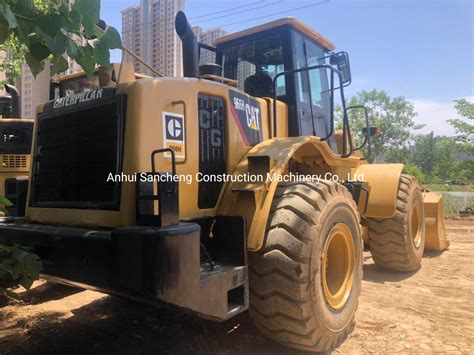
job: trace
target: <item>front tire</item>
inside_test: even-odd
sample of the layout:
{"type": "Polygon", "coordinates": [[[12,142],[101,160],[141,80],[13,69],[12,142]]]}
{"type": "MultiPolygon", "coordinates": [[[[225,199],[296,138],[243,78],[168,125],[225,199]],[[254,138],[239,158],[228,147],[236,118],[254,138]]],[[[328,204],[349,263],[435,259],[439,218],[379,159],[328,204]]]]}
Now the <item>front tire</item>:
{"type": "Polygon", "coordinates": [[[257,327],[268,337],[289,347],[312,351],[329,351],[341,343],[352,329],[361,287],[362,273],[362,242],[359,223],[360,217],[351,195],[345,187],[335,182],[323,181],[319,184],[311,183],[293,183],[279,185],[274,200],[267,230],[265,247],[260,251],[249,255],[250,275],[250,313],[257,327]]]}
{"type": "Polygon", "coordinates": [[[369,246],[375,264],[383,268],[398,271],[415,271],[421,267],[421,260],[423,255],[425,240],[425,226],[424,219],[423,198],[420,186],[415,177],[409,175],[401,174],[395,214],[391,219],[383,219],[369,218],[367,219],[369,246]]]}

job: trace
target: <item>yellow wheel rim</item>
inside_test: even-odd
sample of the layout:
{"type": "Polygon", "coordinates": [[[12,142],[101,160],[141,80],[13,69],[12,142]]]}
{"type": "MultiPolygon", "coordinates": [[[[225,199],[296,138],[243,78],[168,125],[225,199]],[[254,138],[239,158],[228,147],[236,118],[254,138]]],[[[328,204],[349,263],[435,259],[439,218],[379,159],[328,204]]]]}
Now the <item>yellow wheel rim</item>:
{"type": "Polygon", "coordinates": [[[421,227],[421,220],[420,205],[417,203],[413,205],[413,206],[411,214],[411,236],[414,244],[417,249],[420,245],[421,241],[422,228],[421,227]]]}
{"type": "Polygon", "coordinates": [[[355,258],[354,245],[350,229],[344,223],[337,223],[331,230],[324,246],[322,258],[322,285],[324,296],[327,302],[333,309],[338,310],[345,306],[350,295],[354,278],[354,272],[355,258]]]}

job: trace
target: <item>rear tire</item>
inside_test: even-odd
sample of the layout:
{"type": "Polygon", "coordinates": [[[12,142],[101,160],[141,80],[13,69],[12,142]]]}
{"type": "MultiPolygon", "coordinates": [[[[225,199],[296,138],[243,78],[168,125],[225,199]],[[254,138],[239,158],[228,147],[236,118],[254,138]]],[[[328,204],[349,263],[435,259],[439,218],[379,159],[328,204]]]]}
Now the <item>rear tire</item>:
{"type": "Polygon", "coordinates": [[[284,345],[299,349],[313,351],[329,351],[342,342],[353,328],[355,312],[357,308],[362,278],[362,241],[357,207],[347,189],[339,183],[323,181],[319,184],[311,183],[292,183],[279,185],[274,199],[267,229],[265,245],[261,251],[249,254],[250,300],[250,313],[256,325],[267,337],[284,345]]]}
{"type": "Polygon", "coordinates": [[[409,175],[401,174],[395,214],[391,219],[385,219],[367,218],[367,225],[369,229],[368,234],[368,242],[373,259],[376,265],[387,269],[399,271],[415,271],[421,267],[421,260],[423,255],[425,240],[425,229],[424,220],[423,199],[420,186],[415,177],[409,175]]]}

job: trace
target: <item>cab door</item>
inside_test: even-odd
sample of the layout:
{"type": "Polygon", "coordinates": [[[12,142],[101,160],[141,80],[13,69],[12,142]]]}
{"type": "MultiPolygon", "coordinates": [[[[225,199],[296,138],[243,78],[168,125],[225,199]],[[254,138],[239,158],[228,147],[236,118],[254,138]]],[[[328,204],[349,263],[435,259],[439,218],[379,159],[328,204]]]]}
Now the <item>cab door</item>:
{"type": "MultiPolygon", "coordinates": [[[[330,130],[330,92],[328,82],[326,69],[312,69],[314,70],[303,71],[296,74],[294,79],[295,89],[296,113],[299,131],[298,135],[302,136],[311,135],[322,137],[326,137],[330,130]]],[[[297,69],[309,67],[325,63],[324,58],[325,54],[323,49],[313,41],[297,31],[292,31],[292,37],[293,59],[293,68],[297,69]]],[[[328,142],[332,150],[336,152],[335,138],[332,135],[328,142]]]]}

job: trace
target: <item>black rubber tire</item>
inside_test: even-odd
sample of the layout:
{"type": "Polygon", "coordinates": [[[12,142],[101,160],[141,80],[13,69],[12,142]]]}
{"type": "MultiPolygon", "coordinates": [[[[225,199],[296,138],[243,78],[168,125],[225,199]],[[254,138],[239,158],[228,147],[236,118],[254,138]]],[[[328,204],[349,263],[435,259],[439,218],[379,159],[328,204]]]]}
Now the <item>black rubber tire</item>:
{"type": "Polygon", "coordinates": [[[249,257],[250,299],[250,314],[256,325],[268,338],[290,347],[310,351],[328,351],[339,345],[353,329],[354,319],[360,293],[362,276],[362,243],[359,213],[351,195],[343,185],[333,182],[323,181],[318,184],[314,183],[291,183],[279,185],[274,199],[267,229],[265,245],[260,252],[250,253],[249,257]],[[347,225],[351,231],[354,247],[354,279],[347,303],[337,312],[327,304],[323,295],[321,280],[321,261],[323,248],[328,234],[334,225],[341,222],[347,225]]]}
{"type": "Polygon", "coordinates": [[[367,218],[367,225],[369,229],[368,234],[368,242],[372,257],[376,265],[386,269],[397,271],[406,271],[408,272],[418,270],[421,266],[421,260],[423,255],[425,240],[425,230],[422,192],[419,184],[415,177],[409,175],[401,174],[395,215],[389,219],[385,219],[367,218]],[[411,214],[415,204],[420,206],[421,216],[419,226],[421,229],[421,240],[417,248],[412,237],[412,229],[418,227],[412,226],[411,214]]]}

